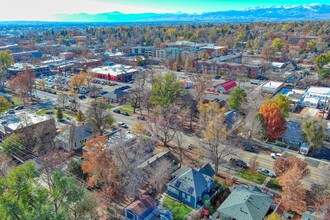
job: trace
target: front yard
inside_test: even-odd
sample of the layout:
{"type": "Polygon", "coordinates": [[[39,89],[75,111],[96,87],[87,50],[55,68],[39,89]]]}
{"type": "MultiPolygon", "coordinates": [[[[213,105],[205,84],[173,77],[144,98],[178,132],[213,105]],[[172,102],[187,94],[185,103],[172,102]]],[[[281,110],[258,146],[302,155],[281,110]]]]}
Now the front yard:
{"type": "Polygon", "coordinates": [[[270,179],[266,186],[266,187],[276,190],[280,192],[282,191],[282,187],[279,185],[278,180],[279,179],[270,179]]]}
{"type": "Polygon", "coordinates": [[[245,169],[242,169],[237,175],[238,177],[243,178],[247,180],[258,184],[262,184],[265,180],[268,177],[262,174],[257,172],[253,173],[252,174],[249,170],[245,169]]]}
{"type": "Polygon", "coordinates": [[[128,112],[130,116],[131,114],[132,116],[134,109],[131,105],[127,105],[117,108],[121,111],[119,112],[128,112]]]}
{"type": "Polygon", "coordinates": [[[12,102],[13,100],[14,105],[22,105],[23,103],[23,101],[22,101],[16,97],[12,97],[12,102]]]}
{"type": "Polygon", "coordinates": [[[166,209],[171,210],[173,214],[173,218],[176,220],[184,220],[188,214],[192,211],[192,209],[185,205],[170,198],[166,197],[163,200],[163,207],[166,209]]]}

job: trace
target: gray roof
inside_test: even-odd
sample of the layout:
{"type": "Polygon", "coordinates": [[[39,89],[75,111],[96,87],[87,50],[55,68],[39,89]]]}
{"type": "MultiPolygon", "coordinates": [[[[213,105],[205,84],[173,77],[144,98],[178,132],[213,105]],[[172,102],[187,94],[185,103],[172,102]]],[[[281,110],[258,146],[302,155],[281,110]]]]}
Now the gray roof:
{"type": "Polygon", "coordinates": [[[222,215],[237,219],[238,220],[262,220],[267,213],[274,199],[272,195],[261,192],[260,188],[253,186],[245,186],[241,185],[236,188],[233,191],[221,205],[218,210],[222,215]]]}
{"type": "Polygon", "coordinates": [[[70,133],[74,132],[73,137],[74,138],[73,142],[79,142],[83,140],[88,139],[91,137],[92,137],[92,128],[89,126],[81,125],[83,126],[75,126],[74,128],[70,127],[64,131],[59,134],[56,138],[56,139],[68,144],[70,143],[70,135],[73,135],[70,133]]]}
{"type": "Polygon", "coordinates": [[[123,91],[119,89],[117,89],[113,91],[105,94],[104,93],[103,97],[114,100],[120,99],[126,96],[128,93],[123,91]]]}
{"type": "Polygon", "coordinates": [[[307,211],[303,213],[302,214],[301,220],[320,220],[323,219],[319,216],[318,216],[314,213],[310,211],[307,211]]]}
{"type": "Polygon", "coordinates": [[[199,170],[194,169],[196,168],[182,167],[177,171],[173,174],[175,177],[168,185],[177,189],[195,197],[198,196],[202,195],[203,192],[207,189],[208,189],[208,182],[213,181],[213,177],[204,174],[199,170]]]}

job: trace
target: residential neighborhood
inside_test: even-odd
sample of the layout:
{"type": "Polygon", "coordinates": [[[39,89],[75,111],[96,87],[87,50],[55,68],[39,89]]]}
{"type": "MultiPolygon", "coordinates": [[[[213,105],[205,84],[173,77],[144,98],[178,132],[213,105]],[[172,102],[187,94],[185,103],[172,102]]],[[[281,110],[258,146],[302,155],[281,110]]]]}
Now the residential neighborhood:
{"type": "Polygon", "coordinates": [[[286,219],[319,220],[330,220],[330,25],[328,17],[315,20],[222,22],[190,21],[133,23],[83,22],[0,22],[0,219],[49,219],[198,220],[282,220],[286,219]]]}

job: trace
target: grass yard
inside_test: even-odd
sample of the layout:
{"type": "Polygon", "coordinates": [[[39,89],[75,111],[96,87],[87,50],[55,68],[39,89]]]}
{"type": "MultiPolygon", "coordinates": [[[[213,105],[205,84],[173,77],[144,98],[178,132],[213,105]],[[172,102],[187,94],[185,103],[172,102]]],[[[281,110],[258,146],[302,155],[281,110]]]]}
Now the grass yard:
{"type": "Polygon", "coordinates": [[[126,105],[124,106],[123,106],[119,108],[118,109],[122,112],[128,112],[131,116],[133,113],[134,108],[130,105],[126,105]]]}
{"type": "Polygon", "coordinates": [[[76,117],[76,113],[70,111],[64,110],[63,113],[65,116],[70,117],[76,117]]]}
{"type": "Polygon", "coordinates": [[[185,205],[167,197],[166,196],[163,200],[163,207],[172,211],[173,215],[173,218],[176,220],[184,220],[188,214],[192,211],[192,209],[185,205]]]}
{"type": "Polygon", "coordinates": [[[111,104],[103,103],[105,107],[106,106],[108,109],[111,109],[117,106],[111,104]]]}
{"type": "Polygon", "coordinates": [[[258,184],[262,184],[265,180],[267,178],[266,176],[262,174],[257,172],[253,173],[249,172],[249,170],[245,169],[241,170],[237,175],[238,177],[243,178],[249,181],[254,182],[258,184]]]}
{"type": "Polygon", "coordinates": [[[12,101],[14,102],[14,105],[22,105],[23,103],[21,100],[15,97],[12,97],[12,101]]]}
{"type": "Polygon", "coordinates": [[[278,180],[279,179],[270,179],[266,186],[267,187],[281,192],[282,191],[282,187],[279,185],[278,180]]]}
{"type": "Polygon", "coordinates": [[[43,110],[39,110],[39,111],[35,113],[38,115],[45,115],[47,110],[52,110],[50,109],[41,109],[43,110]]]}

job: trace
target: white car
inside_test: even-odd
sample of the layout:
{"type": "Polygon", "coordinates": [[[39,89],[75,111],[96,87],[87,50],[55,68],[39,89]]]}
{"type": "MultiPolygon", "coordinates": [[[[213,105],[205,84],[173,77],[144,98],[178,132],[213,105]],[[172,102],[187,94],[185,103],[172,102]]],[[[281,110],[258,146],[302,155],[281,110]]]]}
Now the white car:
{"type": "Polygon", "coordinates": [[[128,127],[125,123],[121,122],[118,122],[118,126],[122,127],[123,128],[128,128],[128,127]]]}
{"type": "Polygon", "coordinates": [[[273,159],[276,159],[282,156],[282,154],[280,153],[272,153],[271,156],[273,159]]]}

